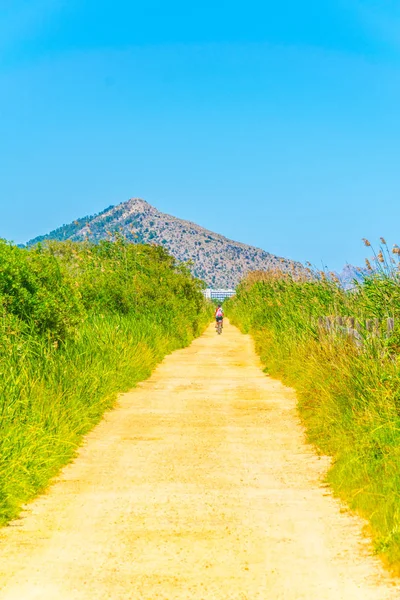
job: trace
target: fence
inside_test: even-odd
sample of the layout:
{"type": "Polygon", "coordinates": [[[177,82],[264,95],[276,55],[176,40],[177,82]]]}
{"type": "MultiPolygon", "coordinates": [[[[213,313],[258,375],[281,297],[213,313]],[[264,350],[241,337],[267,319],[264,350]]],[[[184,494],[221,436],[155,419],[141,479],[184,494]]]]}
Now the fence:
{"type": "Polygon", "coordinates": [[[374,319],[368,319],[364,322],[360,322],[353,317],[330,316],[319,317],[318,324],[320,331],[349,338],[353,340],[357,347],[362,347],[366,339],[371,338],[390,337],[394,331],[395,323],[394,318],[387,318],[386,320],[374,319]]]}

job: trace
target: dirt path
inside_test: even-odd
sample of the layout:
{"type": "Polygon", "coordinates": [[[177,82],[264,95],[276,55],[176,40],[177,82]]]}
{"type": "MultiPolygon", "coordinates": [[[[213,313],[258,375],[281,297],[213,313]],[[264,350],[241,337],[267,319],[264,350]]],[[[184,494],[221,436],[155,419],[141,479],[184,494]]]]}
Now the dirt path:
{"type": "Polygon", "coordinates": [[[400,597],[400,590],[393,587],[375,559],[370,557],[360,534],[360,522],[342,511],[320,483],[328,462],[317,458],[306,444],[296,415],[294,393],[262,373],[250,339],[228,325],[220,338],[211,328],[188,348],[169,356],[149,380],[122,397],[118,407],[90,434],[75,463],[67,467],[50,491],[30,505],[22,518],[0,532],[0,600],[184,600],[382,600],[400,597]]]}

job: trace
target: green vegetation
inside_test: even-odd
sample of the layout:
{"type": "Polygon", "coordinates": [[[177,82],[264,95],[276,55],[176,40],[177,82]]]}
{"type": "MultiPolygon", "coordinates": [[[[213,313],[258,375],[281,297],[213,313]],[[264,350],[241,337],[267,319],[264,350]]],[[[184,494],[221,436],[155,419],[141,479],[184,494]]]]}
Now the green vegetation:
{"type": "Polygon", "coordinates": [[[321,451],[333,457],[333,463],[327,477],[336,495],[345,500],[351,508],[368,519],[376,550],[392,570],[400,572],[400,283],[397,246],[390,254],[383,239],[382,246],[375,258],[376,264],[362,283],[355,283],[353,291],[345,292],[334,277],[308,272],[302,278],[277,271],[251,274],[239,287],[237,296],[226,302],[227,313],[233,323],[254,336],[256,347],[269,374],[280,379],[297,390],[300,414],[306,426],[309,438],[321,451]],[[322,328],[318,318],[330,315],[352,317],[360,324],[359,345],[340,328],[329,332],[322,328]],[[382,325],[380,334],[367,331],[365,319],[383,319],[395,317],[395,329],[389,336],[382,325]]]}
{"type": "Polygon", "coordinates": [[[112,406],[118,392],[125,391],[148,376],[156,364],[168,353],[187,344],[200,333],[211,317],[211,307],[204,301],[201,291],[202,283],[192,278],[185,266],[179,266],[162,248],[128,244],[122,238],[112,242],[102,242],[98,245],[54,242],[26,250],[0,240],[0,523],[5,523],[17,515],[22,504],[46,487],[50,479],[74,454],[83,435],[97,423],[106,409],[112,406]]]}
{"type": "MultiPolygon", "coordinates": [[[[83,227],[89,223],[93,226],[92,221],[96,218],[108,212],[115,207],[111,205],[98,214],[87,216],[77,219],[69,224],[65,224],[49,233],[35,238],[30,241],[27,245],[31,246],[51,240],[56,241],[65,241],[77,234],[83,227]]],[[[112,220],[104,216],[103,223],[105,224],[112,220]]]]}
{"type": "MultiPolygon", "coordinates": [[[[111,241],[114,236],[122,234],[126,240],[136,244],[156,244],[165,247],[168,252],[181,262],[192,261],[189,269],[209,285],[220,288],[232,287],[236,285],[250,264],[256,269],[269,268],[272,264],[279,265],[284,270],[292,265],[289,261],[281,259],[261,250],[235,242],[190,223],[162,213],[143,200],[136,198],[131,199],[116,206],[110,207],[97,215],[80,219],[53,231],[47,235],[38,237],[28,242],[28,246],[52,240],[59,241],[89,241],[97,243],[101,240],[111,241]],[[215,269],[214,260],[217,255],[221,264],[225,265],[223,269],[215,269]]],[[[301,267],[298,263],[297,268],[301,267]]]]}

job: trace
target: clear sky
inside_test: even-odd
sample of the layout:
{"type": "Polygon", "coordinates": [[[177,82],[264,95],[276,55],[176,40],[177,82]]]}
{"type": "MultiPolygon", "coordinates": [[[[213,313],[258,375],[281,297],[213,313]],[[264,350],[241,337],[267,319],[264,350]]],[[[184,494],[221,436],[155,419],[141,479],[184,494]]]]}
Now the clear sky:
{"type": "Polygon", "coordinates": [[[142,197],[162,211],[191,220],[234,239],[249,243],[280,255],[337,269],[347,261],[359,265],[366,254],[360,238],[386,236],[392,243],[400,241],[400,3],[396,0],[279,0],[215,1],[153,0],[0,0],[0,236],[20,243],[81,216],[94,213],[132,197],[142,197]]]}

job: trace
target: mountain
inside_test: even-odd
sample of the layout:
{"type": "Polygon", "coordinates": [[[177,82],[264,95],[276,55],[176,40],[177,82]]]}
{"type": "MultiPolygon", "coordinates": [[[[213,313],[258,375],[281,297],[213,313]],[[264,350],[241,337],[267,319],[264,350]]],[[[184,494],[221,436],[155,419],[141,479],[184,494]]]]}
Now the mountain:
{"type": "Polygon", "coordinates": [[[219,234],[207,230],[193,223],[162,213],[142,199],[135,198],[118,205],[109,207],[97,215],[82,218],[28,242],[29,246],[48,240],[67,240],[80,241],[88,239],[95,242],[110,238],[114,232],[120,231],[130,242],[162,245],[179,261],[192,261],[190,267],[193,274],[207,283],[212,288],[234,288],[249,271],[270,269],[276,267],[286,270],[302,269],[302,265],[276,256],[265,251],[242,243],[233,241],[219,234]]]}
{"type": "Polygon", "coordinates": [[[338,277],[342,285],[346,290],[351,289],[355,287],[355,281],[360,282],[369,274],[368,270],[364,267],[359,267],[348,264],[346,264],[343,268],[341,272],[337,274],[338,277]]]}

